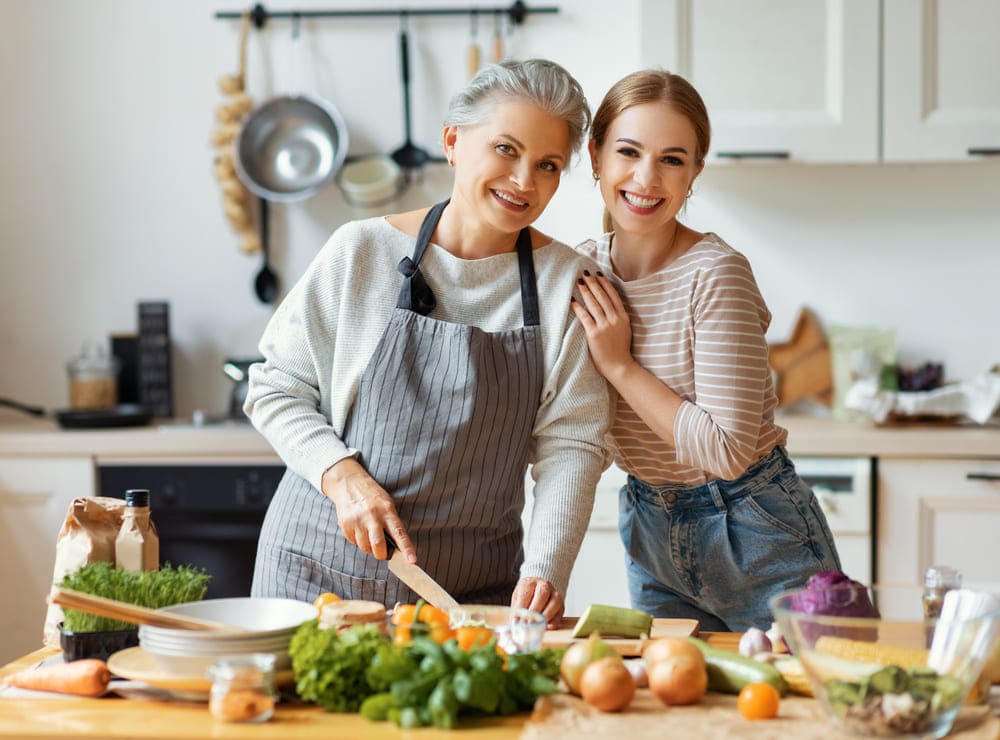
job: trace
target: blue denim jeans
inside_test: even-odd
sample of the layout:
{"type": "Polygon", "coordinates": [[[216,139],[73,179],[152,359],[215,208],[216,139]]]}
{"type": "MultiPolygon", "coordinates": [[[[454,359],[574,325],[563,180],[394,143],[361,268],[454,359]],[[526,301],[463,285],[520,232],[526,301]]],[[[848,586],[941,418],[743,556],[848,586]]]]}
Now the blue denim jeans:
{"type": "Polygon", "coordinates": [[[782,590],[799,587],[815,572],[840,569],[840,562],[826,519],[811,489],[799,476],[783,448],[777,447],[734,481],[717,480],[698,486],[663,485],[651,486],[630,475],[619,496],[619,528],[626,554],[631,605],[659,617],[698,618],[701,630],[745,630],[752,626],[768,629],[772,621],[768,600],[782,590]]]}

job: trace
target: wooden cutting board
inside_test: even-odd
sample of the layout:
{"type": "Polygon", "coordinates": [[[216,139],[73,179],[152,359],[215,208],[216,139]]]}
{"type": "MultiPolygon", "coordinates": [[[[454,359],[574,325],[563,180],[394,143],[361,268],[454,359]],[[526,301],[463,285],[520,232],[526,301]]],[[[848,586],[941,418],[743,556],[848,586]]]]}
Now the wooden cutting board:
{"type": "MultiPolygon", "coordinates": [[[[687,637],[696,634],[698,630],[698,621],[693,619],[654,618],[651,630],[650,638],[673,636],[687,637]]],[[[547,631],[543,640],[543,647],[565,647],[580,638],[574,638],[570,635],[579,618],[573,617],[563,618],[559,629],[547,631]]],[[[624,656],[640,656],[642,650],[643,638],[611,638],[602,636],[602,640],[613,646],[618,653],[624,656]]]]}

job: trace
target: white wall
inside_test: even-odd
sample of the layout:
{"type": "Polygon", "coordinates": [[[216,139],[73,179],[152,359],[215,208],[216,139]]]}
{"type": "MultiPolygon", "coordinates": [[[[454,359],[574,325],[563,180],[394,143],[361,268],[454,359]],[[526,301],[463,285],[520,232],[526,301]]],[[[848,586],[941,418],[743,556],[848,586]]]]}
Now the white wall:
{"type": "MultiPolygon", "coordinates": [[[[243,255],[221,211],[219,190],[211,174],[213,110],[222,100],[215,81],[236,69],[239,22],[214,20],[215,10],[240,10],[240,3],[136,0],[7,0],[4,4],[5,39],[0,48],[0,313],[0,395],[59,408],[69,401],[64,365],[86,339],[135,331],[135,303],[144,299],[167,299],[171,305],[177,414],[223,412],[230,382],[220,372],[225,356],[250,356],[272,309],[257,302],[250,288],[260,260],[243,255]]],[[[689,212],[690,225],[716,231],[749,256],[774,314],[773,340],[785,337],[800,306],[807,303],[825,321],[895,327],[904,359],[945,359],[951,377],[969,376],[1000,360],[994,282],[1000,271],[1000,162],[965,165],[832,167],[759,166],[711,170],[703,176],[689,212]]],[[[289,21],[273,21],[264,32],[251,32],[248,84],[255,101],[298,87],[333,101],[347,119],[354,154],[392,151],[404,141],[395,18],[303,22],[300,43],[293,47],[289,21]]],[[[548,56],[566,65],[582,82],[594,106],[608,85],[637,66],[638,5],[636,1],[563,0],[559,15],[533,16],[506,39],[512,56],[548,56]]],[[[436,153],[447,99],[463,82],[470,23],[463,18],[410,19],[413,132],[416,143],[436,153]]],[[[333,229],[353,216],[334,185],[306,203],[272,206],[272,245],[276,266],[287,286],[297,278],[333,229]]],[[[571,244],[599,230],[600,204],[585,159],[570,173],[538,226],[571,244]]],[[[270,9],[491,5],[479,0],[368,2],[341,0],[284,0],[270,9]]],[[[436,165],[396,209],[416,206],[446,196],[451,172],[436,165]]],[[[480,19],[480,38],[486,51],[493,20],[480,19]]]]}

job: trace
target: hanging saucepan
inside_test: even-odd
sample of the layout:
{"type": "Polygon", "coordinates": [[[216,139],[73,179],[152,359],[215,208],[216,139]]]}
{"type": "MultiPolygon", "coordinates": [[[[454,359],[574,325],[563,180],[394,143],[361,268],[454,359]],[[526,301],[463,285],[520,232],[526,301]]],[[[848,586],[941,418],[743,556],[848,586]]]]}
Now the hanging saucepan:
{"type": "Polygon", "coordinates": [[[293,19],[293,82],[297,93],[273,98],[252,111],[244,121],[236,141],[236,173],[251,192],[270,201],[289,202],[305,200],[333,178],[343,163],[349,148],[347,127],[338,110],[326,100],[299,92],[301,60],[299,26],[300,19],[297,14],[293,19]]]}
{"type": "Polygon", "coordinates": [[[334,177],[343,162],[348,150],[347,128],[340,114],[330,103],[313,96],[299,94],[273,98],[252,111],[244,122],[236,142],[236,167],[238,176],[251,192],[270,201],[293,202],[306,199],[334,177]]]}

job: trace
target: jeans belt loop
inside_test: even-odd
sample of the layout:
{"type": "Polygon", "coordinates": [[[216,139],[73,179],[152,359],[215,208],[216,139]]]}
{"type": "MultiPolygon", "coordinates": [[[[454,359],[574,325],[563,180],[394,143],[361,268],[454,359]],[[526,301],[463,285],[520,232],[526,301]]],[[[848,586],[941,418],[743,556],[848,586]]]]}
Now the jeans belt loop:
{"type": "Polygon", "coordinates": [[[717,480],[712,480],[707,484],[712,496],[713,502],[718,512],[726,512],[728,508],[720,486],[717,480]]]}

